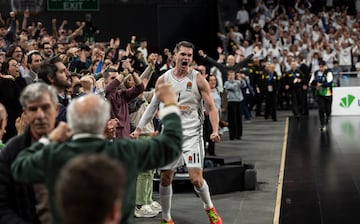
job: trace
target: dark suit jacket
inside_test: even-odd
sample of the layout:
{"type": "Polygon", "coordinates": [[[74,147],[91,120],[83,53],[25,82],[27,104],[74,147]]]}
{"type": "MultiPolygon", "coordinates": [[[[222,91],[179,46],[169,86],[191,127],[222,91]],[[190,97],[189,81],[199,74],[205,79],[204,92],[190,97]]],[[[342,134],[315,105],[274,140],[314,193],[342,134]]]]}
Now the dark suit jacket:
{"type": "Polygon", "coordinates": [[[24,133],[9,140],[5,148],[0,151],[0,224],[11,224],[40,223],[36,214],[35,206],[36,202],[32,184],[26,184],[15,181],[11,172],[11,164],[22,150],[31,145],[31,137],[28,127],[24,133]]]}

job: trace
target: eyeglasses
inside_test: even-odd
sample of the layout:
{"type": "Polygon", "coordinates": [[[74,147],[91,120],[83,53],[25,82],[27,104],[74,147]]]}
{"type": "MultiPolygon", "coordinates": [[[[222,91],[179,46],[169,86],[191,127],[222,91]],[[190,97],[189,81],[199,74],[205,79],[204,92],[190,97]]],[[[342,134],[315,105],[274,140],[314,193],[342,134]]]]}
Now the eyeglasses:
{"type": "Polygon", "coordinates": [[[15,66],[20,66],[20,63],[15,63],[17,64],[13,63],[15,64],[9,64],[12,66],[17,67],[15,66]]]}

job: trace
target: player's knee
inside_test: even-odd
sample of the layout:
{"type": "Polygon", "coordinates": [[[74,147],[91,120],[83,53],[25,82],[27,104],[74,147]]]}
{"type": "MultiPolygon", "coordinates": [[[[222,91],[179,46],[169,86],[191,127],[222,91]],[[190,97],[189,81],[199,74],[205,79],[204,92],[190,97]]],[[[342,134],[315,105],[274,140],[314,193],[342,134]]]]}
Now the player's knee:
{"type": "Polygon", "coordinates": [[[169,186],[171,184],[172,180],[172,178],[173,174],[171,173],[161,173],[160,178],[160,184],[163,186],[169,186]]]}
{"type": "Polygon", "coordinates": [[[195,177],[197,178],[191,178],[190,180],[193,185],[198,188],[201,188],[203,184],[203,179],[199,177],[195,177]]]}
{"type": "Polygon", "coordinates": [[[160,184],[163,186],[168,186],[172,183],[171,182],[169,179],[165,178],[161,178],[160,180],[160,184]]]}

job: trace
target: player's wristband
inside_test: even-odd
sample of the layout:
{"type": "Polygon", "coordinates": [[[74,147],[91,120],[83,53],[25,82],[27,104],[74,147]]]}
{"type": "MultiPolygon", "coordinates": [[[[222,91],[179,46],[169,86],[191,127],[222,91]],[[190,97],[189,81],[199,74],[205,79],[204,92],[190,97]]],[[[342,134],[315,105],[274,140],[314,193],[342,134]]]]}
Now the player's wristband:
{"type": "Polygon", "coordinates": [[[177,103],[167,103],[169,104],[164,104],[164,107],[173,106],[177,106],[177,103]]]}

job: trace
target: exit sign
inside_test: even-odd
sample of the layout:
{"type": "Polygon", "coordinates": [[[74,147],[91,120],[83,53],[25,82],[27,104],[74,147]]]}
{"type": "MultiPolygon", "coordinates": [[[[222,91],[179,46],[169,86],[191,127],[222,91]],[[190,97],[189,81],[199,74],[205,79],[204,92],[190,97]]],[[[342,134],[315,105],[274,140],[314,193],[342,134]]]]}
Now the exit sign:
{"type": "Polygon", "coordinates": [[[101,0],[48,0],[47,3],[47,7],[48,11],[98,11],[99,9],[99,1],[101,0]]]}

